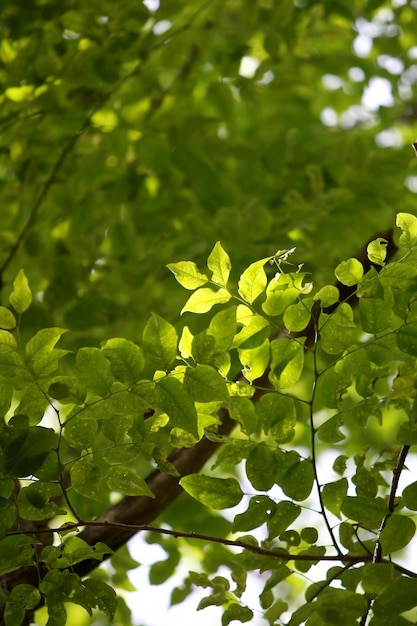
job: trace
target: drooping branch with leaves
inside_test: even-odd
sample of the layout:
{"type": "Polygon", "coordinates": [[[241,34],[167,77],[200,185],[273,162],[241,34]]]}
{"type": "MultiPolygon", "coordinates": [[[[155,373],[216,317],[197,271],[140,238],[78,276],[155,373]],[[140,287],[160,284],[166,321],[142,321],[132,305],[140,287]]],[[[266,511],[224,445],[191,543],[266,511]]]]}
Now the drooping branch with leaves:
{"type": "Polygon", "coordinates": [[[330,623],[336,613],[341,624],[411,623],[404,614],[415,609],[416,573],[402,560],[415,535],[416,483],[411,480],[401,490],[398,485],[414,440],[414,376],[417,354],[417,324],[415,320],[417,217],[400,212],[396,222],[401,231],[396,256],[388,260],[397,247],[382,236],[367,245],[367,268],[355,257],[339,264],[334,272],[339,284],[315,289],[313,277],[291,263],[291,250],[283,250],[251,264],[235,282],[231,277],[231,260],[219,242],[208,257],[206,272],[189,260],[168,266],[180,284],[192,292],[182,310],[204,319],[197,332],[185,325],[179,338],[172,324],[154,314],[146,325],[141,346],[122,338],[108,339],[99,347],[83,347],[73,353],[55,347],[65,332],[62,328],[43,328],[27,341],[21,339],[33,296],[23,271],[17,274],[8,307],[0,308],[1,344],[0,362],[2,411],[5,418],[0,435],[2,480],[0,562],[4,624],[29,624],[35,608],[46,604],[50,625],[66,623],[66,603],[77,603],[91,613],[96,608],[113,617],[117,601],[110,583],[92,575],[96,567],[138,531],[232,548],[226,562],[231,578],[190,571],[187,582],[210,590],[199,606],[224,606],[222,623],[251,620],[254,612],[241,599],[249,572],[261,570],[266,578],[259,602],[268,623],[330,623]],[[202,510],[217,511],[240,506],[224,536],[150,524],[184,490],[202,510]],[[316,563],[328,564],[327,572],[305,584],[305,600],[289,607],[291,578],[304,577],[316,563]],[[102,490],[118,494],[119,502],[104,512],[97,507],[102,490]],[[213,464],[202,467],[220,446],[213,464]],[[146,478],[146,468],[153,464],[158,468],[146,478]],[[349,288],[349,295],[341,301],[342,289],[349,288]]]}

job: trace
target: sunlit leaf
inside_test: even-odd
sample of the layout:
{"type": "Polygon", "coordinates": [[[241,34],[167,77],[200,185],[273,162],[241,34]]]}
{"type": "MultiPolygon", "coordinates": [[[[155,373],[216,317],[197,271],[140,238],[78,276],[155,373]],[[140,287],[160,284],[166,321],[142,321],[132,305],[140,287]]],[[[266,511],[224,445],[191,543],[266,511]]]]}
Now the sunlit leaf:
{"type": "Polygon", "coordinates": [[[367,247],[367,251],[368,257],[371,262],[381,266],[385,265],[384,264],[387,252],[387,240],[383,238],[377,238],[377,239],[369,243],[367,247]]]}
{"type": "Polygon", "coordinates": [[[224,288],[221,288],[217,291],[210,288],[205,288],[203,287],[194,292],[187,301],[180,313],[182,314],[187,311],[195,313],[205,313],[211,310],[211,308],[217,304],[227,303],[231,298],[231,294],[224,288]]]}
{"type": "Polygon", "coordinates": [[[348,286],[352,286],[357,284],[362,277],[364,272],[362,264],[356,258],[352,258],[347,261],[341,262],[337,267],[335,271],[336,278],[343,284],[348,286]]]}
{"type": "Polygon", "coordinates": [[[273,257],[268,257],[266,258],[251,264],[243,273],[240,277],[238,287],[240,296],[250,304],[264,291],[267,284],[267,280],[264,268],[265,264],[273,257]]]}
{"type": "Polygon", "coordinates": [[[273,385],[279,389],[291,387],[298,381],[301,375],[304,363],[304,352],[303,345],[296,340],[283,338],[272,341],[271,346],[271,367],[270,379],[273,385]]]}
{"type": "Polygon", "coordinates": [[[190,261],[183,261],[181,262],[168,264],[167,267],[174,275],[177,281],[185,288],[190,290],[194,290],[202,286],[208,282],[208,278],[199,271],[195,263],[190,261]]]}
{"type": "Polygon", "coordinates": [[[167,371],[171,368],[176,358],[178,338],[174,327],[168,322],[153,312],[145,327],[143,335],[143,346],[147,365],[153,369],[167,371]]]}
{"type": "Polygon", "coordinates": [[[217,242],[214,247],[208,258],[207,263],[208,268],[212,271],[212,276],[211,280],[215,283],[220,285],[226,287],[229,277],[231,269],[231,265],[230,258],[223,248],[219,241],[217,242]]]}
{"type": "Polygon", "coordinates": [[[12,312],[4,306],[0,306],[0,328],[8,330],[15,328],[17,323],[15,318],[12,312]]]}
{"type": "Polygon", "coordinates": [[[232,478],[219,478],[201,474],[195,474],[181,478],[181,486],[194,498],[205,505],[215,509],[220,509],[229,508],[237,505],[243,497],[243,493],[236,479],[232,478]]]}
{"type": "Polygon", "coordinates": [[[402,231],[399,242],[401,246],[408,248],[412,248],[417,242],[417,219],[414,215],[407,213],[398,213],[396,219],[396,224],[402,231]]]}
{"type": "Polygon", "coordinates": [[[30,306],[32,302],[32,293],[29,286],[27,278],[24,271],[20,269],[16,278],[13,283],[13,290],[9,297],[10,304],[11,304],[16,312],[20,315],[24,313],[30,306]]]}

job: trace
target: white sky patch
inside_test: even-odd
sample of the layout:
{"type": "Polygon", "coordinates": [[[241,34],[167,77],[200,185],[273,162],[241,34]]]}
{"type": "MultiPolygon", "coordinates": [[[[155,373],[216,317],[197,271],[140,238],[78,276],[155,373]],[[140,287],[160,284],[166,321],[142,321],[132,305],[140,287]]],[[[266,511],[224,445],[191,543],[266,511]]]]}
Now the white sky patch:
{"type": "Polygon", "coordinates": [[[352,128],[359,123],[371,125],[374,124],[375,118],[372,112],[363,106],[354,105],[350,107],[340,115],[340,126],[345,129],[352,128]]]}
{"type": "Polygon", "coordinates": [[[378,65],[382,68],[388,71],[390,74],[397,75],[401,74],[404,70],[404,63],[398,58],[383,54],[378,56],[377,61],[378,65]]]}
{"type": "Polygon", "coordinates": [[[157,35],[161,35],[168,31],[172,26],[172,23],[168,20],[161,20],[154,25],[153,30],[154,34],[157,35]]]}
{"type": "Polygon", "coordinates": [[[143,4],[151,11],[153,12],[159,9],[160,4],[159,0],[143,0],[143,4]]]}
{"type": "Polygon", "coordinates": [[[348,72],[349,79],[353,82],[361,82],[365,80],[365,74],[363,70],[361,68],[357,67],[351,67],[348,72]]]}
{"type": "Polygon", "coordinates": [[[260,61],[254,57],[247,56],[242,57],[239,69],[239,75],[248,78],[252,78],[255,74],[256,71],[260,64],[260,61]]]}
{"type": "Polygon", "coordinates": [[[274,80],[275,76],[274,72],[270,70],[267,70],[259,81],[256,81],[260,84],[268,84],[274,80]]]}
{"type": "Polygon", "coordinates": [[[334,127],[338,125],[338,116],[336,112],[333,108],[329,107],[327,107],[322,110],[320,117],[322,123],[326,126],[330,127],[334,127]]]}
{"type": "Polygon", "coordinates": [[[401,133],[398,129],[388,129],[379,133],[375,138],[375,142],[378,147],[387,148],[389,147],[398,148],[402,147],[404,143],[401,133]]]}
{"type": "Polygon", "coordinates": [[[407,188],[413,193],[417,193],[417,176],[409,176],[405,178],[404,183],[407,188]]]}
{"type": "Polygon", "coordinates": [[[340,77],[336,75],[330,74],[325,74],[322,78],[323,85],[329,90],[336,90],[342,87],[344,83],[343,79],[340,77]]]}
{"type": "Polygon", "coordinates": [[[364,34],[359,34],[354,40],[353,47],[355,54],[359,57],[363,58],[368,56],[372,50],[373,42],[372,38],[364,34]]]}
{"type": "Polygon", "coordinates": [[[391,87],[391,83],[386,79],[378,77],[372,77],[368,85],[365,89],[362,99],[362,104],[367,110],[372,111],[378,110],[379,106],[384,106],[388,107],[394,104],[391,87]]]}

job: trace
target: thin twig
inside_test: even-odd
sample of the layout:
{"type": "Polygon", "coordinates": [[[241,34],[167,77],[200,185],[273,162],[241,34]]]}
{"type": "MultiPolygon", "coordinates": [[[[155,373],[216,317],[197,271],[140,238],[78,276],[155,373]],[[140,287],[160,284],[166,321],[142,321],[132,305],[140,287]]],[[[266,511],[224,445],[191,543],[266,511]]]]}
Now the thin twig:
{"type": "MultiPolygon", "coordinates": [[[[372,563],[379,563],[383,561],[382,553],[381,536],[388,519],[392,516],[396,506],[395,501],[397,491],[400,477],[404,467],[406,458],[410,449],[410,445],[404,445],[401,449],[397,461],[396,466],[393,471],[393,475],[388,502],[388,512],[382,520],[378,532],[378,534],[372,558],[372,563]]],[[[367,612],[361,617],[360,626],[365,626],[367,622],[369,614],[372,608],[373,601],[371,598],[368,603],[367,612]]]]}

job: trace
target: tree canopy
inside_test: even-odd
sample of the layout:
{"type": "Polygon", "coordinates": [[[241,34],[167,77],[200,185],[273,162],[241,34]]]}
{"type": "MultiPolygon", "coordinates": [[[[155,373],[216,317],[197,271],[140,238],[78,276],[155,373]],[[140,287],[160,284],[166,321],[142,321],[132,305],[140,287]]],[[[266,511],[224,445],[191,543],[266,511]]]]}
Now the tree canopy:
{"type": "Polygon", "coordinates": [[[1,619],[6,626],[72,624],[73,605],[81,606],[87,624],[133,623],[123,592],[131,588],[126,572],[137,565],[125,545],[137,532],[163,548],[166,558],[151,565],[148,584],[159,585],[183,570],[183,581],[172,589],[171,604],[184,604],[184,613],[216,605],[223,626],[235,620],[254,624],[400,626],[417,622],[417,574],[408,563],[416,541],[417,484],[410,475],[416,441],[417,275],[416,161],[410,144],[416,139],[416,1],[346,0],[216,0],[24,1],[3,0],[0,18],[0,290],[0,533],[1,619]],[[255,607],[245,594],[255,577],[261,590],[255,607]],[[182,561],[191,549],[199,568],[187,574],[182,561]],[[195,588],[203,590],[198,606],[186,601],[195,588]]]}

